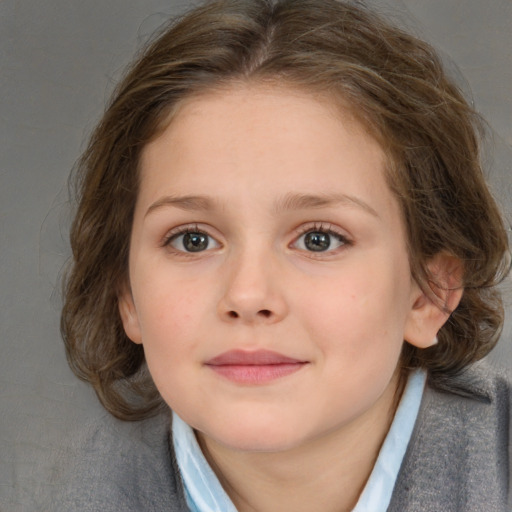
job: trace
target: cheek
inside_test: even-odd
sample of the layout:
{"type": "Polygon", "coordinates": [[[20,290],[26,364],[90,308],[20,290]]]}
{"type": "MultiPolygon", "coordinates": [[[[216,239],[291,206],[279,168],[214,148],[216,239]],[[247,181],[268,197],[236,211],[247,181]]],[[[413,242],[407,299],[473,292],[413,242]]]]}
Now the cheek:
{"type": "Polygon", "coordinates": [[[139,281],[139,294],[136,287],[134,291],[137,307],[141,321],[141,327],[144,344],[151,344],[158,340],[161,342],[170,344],[171,340],[179,339],[197,327],[197,317],[204,314],[206,300],[203,283],[189,278],[185,280],[174,272],[154,270],[148,275],[141,275],[139,281]]]}
{"type": "Polygon", "coordinates": [[[317,339],[318,344],[326,350],[341,350],[357,359],[368,357],[367,351],[380,351],[390,347],[390,356],[400,349],[403,337],[408,300],[408,275],[392,263],[376,265],[374,261],[371,265],[359,265],[353,268],[347,266],[340,274],[321,281],[293,295],[304,298],[299,307],[301,311],[300,315],[310,336],[317,339]]]}
{"type": "Polygon", "coordinates": [[[190,372],[197,358],[197,349],[200,339],[198,318],[201,314],[201,303],[200,296],[195,287],[181,287],[175,279],[171,287],[168,280],[159,279],[158,281],[146,281],[143,292],[139,297],[139,317],[141,325],[142,343],[149,370],[156,385],[165,401],[169,404],[174,404],[180,394],[184,392],[183,384],[192,381],[193,376],[190,372]]]}

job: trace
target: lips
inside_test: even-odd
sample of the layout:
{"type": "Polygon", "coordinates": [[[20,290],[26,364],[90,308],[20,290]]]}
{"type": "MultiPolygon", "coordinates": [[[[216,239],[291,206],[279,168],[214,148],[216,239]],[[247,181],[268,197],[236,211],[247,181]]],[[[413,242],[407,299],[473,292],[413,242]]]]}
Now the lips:
{"type": "Polygon", "coordinates": [[[204,365],[217,374],[233,382],[240,384],[255,385],[268,383],[272,381],[292,374],[298,371],[308,364],[307,362],[286,356],[272,351],[263,350],[253,351],[233,350],[221,354],[207,361],[204,365]]]}

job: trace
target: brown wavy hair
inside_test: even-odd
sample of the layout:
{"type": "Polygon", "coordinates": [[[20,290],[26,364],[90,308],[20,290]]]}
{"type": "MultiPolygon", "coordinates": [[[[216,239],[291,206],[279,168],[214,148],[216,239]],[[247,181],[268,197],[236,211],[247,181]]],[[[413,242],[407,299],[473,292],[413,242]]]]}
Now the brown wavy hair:
{"type": "Polygon", "coordinates": [[[487,354],[496,343],[503,321],[503,307],[496,285],[507,271],[508,241],[500,213],[487,188],[480,163],[480,138],[483,124],[454,83],[446,76],[438,56],[428,44],[394,27],[360,3],[329,0],[220,0],[209,2],[171,23],[139,56],[117,88],[75,171],[77,208],[71,231],[72,261],[64,282],[65,303],[61,323],[69,364],[78,377],[91,383],[105,408],[120,419],[133,420],[150,416],[163,404],[147,370],[142,346],[132,343],[125,334],[118,311],[118,290],[128,279],[128,257],[133,214],[138,188],[140,151],[157,133],[174,108],[187,97],[235,82],[275,82],[348,103],[361,122],[377,138],[388,155],[388,181],[401,206],[407,230],[412,274],[424,290],[431,290],[427,261],[442,250],[462,260],[464,267],[462,300],[439,333],[439,344],[423,351],[404,343],[401,368],[426,367],[434,380],[457,372],[487,354]]]}

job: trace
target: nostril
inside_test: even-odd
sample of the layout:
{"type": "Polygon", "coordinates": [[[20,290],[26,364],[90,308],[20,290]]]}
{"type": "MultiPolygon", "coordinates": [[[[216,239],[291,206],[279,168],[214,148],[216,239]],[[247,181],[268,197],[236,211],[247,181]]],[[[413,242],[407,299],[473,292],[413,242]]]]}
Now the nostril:
{"type": "MultiPolygon", "coordinates": [[[[267,319],[273,316],[272,310],[264,309],[257,312],[257,316],[267,319]]],[[[227,316],[231,319],[237,319],[241,316],[238,312],[234,310],[229,310],[231,311],[227,311],[227,316]]]]}

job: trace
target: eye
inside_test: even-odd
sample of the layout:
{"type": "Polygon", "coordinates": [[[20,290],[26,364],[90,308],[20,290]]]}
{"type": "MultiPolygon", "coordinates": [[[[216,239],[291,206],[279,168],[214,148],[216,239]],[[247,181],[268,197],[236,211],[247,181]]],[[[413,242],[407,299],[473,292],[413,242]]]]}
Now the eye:
{"type": "Polygon", "coordinates": [[[312,252],[326,252],[334,250],[349,243],[349,242],[344,236],[329,229],[321,228],[314,228],[306,231],[297,238],[293,245],[300,250],[312,252]]]}
{"type": "Polygon", "coordinates": [[[188,253],[196,253],[219,247],[219,243],[212,237],[206,233],[198,230],[190,230],[188,229],[178,233],[172,234],[168,237],[164,245],[169,246],[178,251],[188,253]]]}

